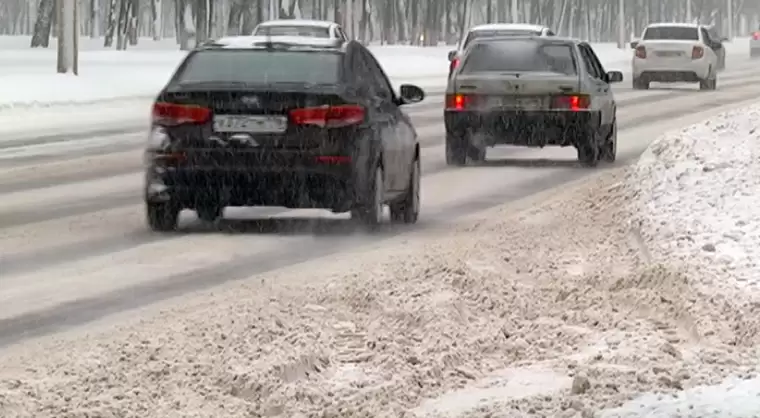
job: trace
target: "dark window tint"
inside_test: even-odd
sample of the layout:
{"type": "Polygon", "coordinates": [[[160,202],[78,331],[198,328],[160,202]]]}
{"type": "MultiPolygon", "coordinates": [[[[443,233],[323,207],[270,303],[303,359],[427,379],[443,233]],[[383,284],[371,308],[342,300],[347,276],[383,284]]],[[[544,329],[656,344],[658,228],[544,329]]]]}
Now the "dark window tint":
{"type": "Polygon", "coordinates": [[[300,82],[316,84],[334,84],[338,82],[340,72],[341,54],[329,52],[280,51],[270,52],[259,50],[208,50],[198,52],[190,56],[185,66],[175,80],[181,83],[206,82],[239,82],[255,84],[259,83],[300,82]]]}
{"type": "Polygon", "coordinates": [[[299,36],[323,38],[330,38],[329,28],[308,26],[295,26],[266,26],[258,28],[254,35],[259,36],[299,36]]]}
{"type": "Polygon", "coordinates": [[[693,27],[663,26],[659,27],[651,27],[646,30],[643,37],[644,40],[690,40],[695,41],[699,40],[699,34],[697,28],[693,27]]]}
{"type": "Polygon", "coordinates": [[[552,72],[570,75],[577,75],[577,68],[572,47],[566,44],[557,44],[538,42],[530,40],[509,40],[476,44],[466,58],[460,73],[493,72],[552,72]]]}
{"type": "Polygon", "coordinates": [[[470,44],[471,44],[473,40],[478,39],[493,37],[506,36],[522,36],[533,35],[540,36],[541,32],[539,31],[508,29],[504,30],[484,30],[474,31],[470,33],[463,46],[465,48],[470,44]]]}

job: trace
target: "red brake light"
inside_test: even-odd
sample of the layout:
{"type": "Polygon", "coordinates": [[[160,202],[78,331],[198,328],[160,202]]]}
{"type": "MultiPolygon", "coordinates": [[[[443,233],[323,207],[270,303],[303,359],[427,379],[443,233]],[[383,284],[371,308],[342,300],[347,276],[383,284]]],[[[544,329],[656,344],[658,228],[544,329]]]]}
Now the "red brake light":
{"type": "Polygon", "coordinates": [[[698,46],[694,46],[692,50],[692,59],[699,59],[703,57],[704,55],[704,50],[702,47],[698,46]]]}
{"type": "Polygon", "coordinates": [[[326,106],[307,108],[294,109],[289,112],[291,123],[298,125],[311,125],[319,127],[328,128],[342,127],[359,124],[363,122],[365,117],[365,109],[357,105],[340,105],[336,106],[326,106]]]}
{"type": "Polygon", "coordinates": [[[153,123],[164,125],[172,126],[184,124],[203,124],[210,120],[212,111],[208,108],[197,105],[186,105],[162,102],[158,102],[153,105],[152,115],[153,123]]]}
{"type": "Polygon", "coordinates": [[[468,95],[460,94],[447,94],[446,97],[446,110],[451,110],[460,111],[465,110],[472,105],[473,97],[468,95]]]}
{"type": "Polygon", "coordinates": [[[590,105],[590,100],[589,96],[581,95],[570,95],[566,96],[555,96],[554,98],[552,107],[555,109],[563,110],[580,111],[588,109],[590,105]]]}
{"type": "Polygon", "coordinates": [[[760,40],[760,32],[754,32],[752,35],[753,40],[760,40]]]}
{"type": "Polygon", "coordinates": [[[456,58],[452,60],[450,66],[450,72],[452,72],[459,66],[460,60],[457,58],[456,58]]]}
{"type": "Polygon", "coordinates": [[[647,57],[647,52],[645,47],[643,46],[638,46],[635,51],[635,56],[638,58],[642,59],[646,59],[647,57]]]}

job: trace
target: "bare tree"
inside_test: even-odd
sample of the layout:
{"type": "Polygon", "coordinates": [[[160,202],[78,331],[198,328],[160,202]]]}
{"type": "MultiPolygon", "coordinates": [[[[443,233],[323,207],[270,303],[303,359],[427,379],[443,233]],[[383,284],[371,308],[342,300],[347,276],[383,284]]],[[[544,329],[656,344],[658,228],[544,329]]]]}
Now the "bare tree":
{"type": "Polygon", "coordinates": [[[49,43],[54,12],[54,0],[40,0],[38,10],[37,16],[34,27],[33,34],[31,41],[31,47],[43,47],[47,48],[49,43]]]}
{"type": "Polygon", "coordinates": [[[117,28],[117,21],[118,13],[121,3],[119,0],[109,0],[109,6],[107,18],[105,35],[104,44],[105,47],[112,47],[114,38],[117,28]]]}

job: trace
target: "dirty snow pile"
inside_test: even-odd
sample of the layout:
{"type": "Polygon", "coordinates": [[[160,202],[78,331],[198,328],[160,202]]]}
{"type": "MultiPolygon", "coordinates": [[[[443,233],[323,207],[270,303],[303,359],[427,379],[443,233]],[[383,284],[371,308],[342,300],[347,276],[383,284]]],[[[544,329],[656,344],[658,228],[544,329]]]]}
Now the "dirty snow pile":
{"type": "Polygon", "coordinates": [[[760,105],[749,108],[730,111],[705,122],[664,136],[653,143],[630,174],[629,183],[634,189],[637,199],[635,222],[639,225],[646,240],[652,242],[663,259],[700,269],[699,282],[694,284],[725,295],[737,294],[755,297],[760,301],[760,174],[760,105]]]}
{"type": "Polygon", "coordinates": [[[650,391],[667,400],[699,385],[716,385],[728,377],[747,379],[757,376],[760,338],[748,335],[759,315],[751,313],[742,316],[732,306],[708,302],[688,285],[689,277],[679,268],[648,262],[632,238],[626,206],[630,198],[619,172],[554,196],[551,201],[499,208],[425,233],[398,237],[327,260],[316,260],[164,304],[128,322],[79,331],[0,353],[0,417],[31,417],[284,417],[589,417],[650,391]]]}

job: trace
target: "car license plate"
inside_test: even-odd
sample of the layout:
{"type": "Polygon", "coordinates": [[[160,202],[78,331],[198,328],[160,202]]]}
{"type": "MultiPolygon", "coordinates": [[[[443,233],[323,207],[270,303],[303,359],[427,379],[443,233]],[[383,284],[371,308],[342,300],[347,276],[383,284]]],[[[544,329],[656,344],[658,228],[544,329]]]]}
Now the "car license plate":
{"type": "Polygon", "coordinates": [[[540,108],[542,103],[540,98],[530,97],[527,98],[523,97],[505,97],[494,100],[494,107],[508,108],[513,109],[535,109],[540,108]]]}
{"type": "Polygon", "coordinates": [[[283,116],[239,115],[214,115],[214,131],[222,133],[283,133],[287,128],[287,117],[283,116]]]}
{"type": "Polygon", "coordinates": [[[680,51],[659,51],[655,53],[657,54],[655,55],[662,57],[678,57],[682,55],[680,51]]]}

